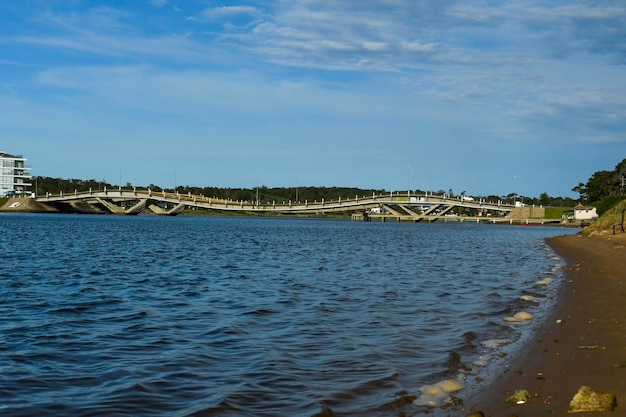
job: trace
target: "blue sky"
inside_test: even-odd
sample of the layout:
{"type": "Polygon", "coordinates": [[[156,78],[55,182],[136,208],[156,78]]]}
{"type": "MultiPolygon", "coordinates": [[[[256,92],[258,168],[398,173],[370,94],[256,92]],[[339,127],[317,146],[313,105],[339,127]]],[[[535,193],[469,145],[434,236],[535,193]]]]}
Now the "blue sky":
{"type": "Polygon", "coordinates": [[[626,157],[626,5],[623,1],[445,0],[284,0],[268,1],[138,0],[128,1],[26,0],[0,2],[0,150],[26,157],[34,175],[88,179],[156,186],[188,185],[230,187],[350,186],[391,190],[422,189],[464,191],[470,195],[541,194],[577,197],[570,189],[599,170],[611,170],[626,157]]]}

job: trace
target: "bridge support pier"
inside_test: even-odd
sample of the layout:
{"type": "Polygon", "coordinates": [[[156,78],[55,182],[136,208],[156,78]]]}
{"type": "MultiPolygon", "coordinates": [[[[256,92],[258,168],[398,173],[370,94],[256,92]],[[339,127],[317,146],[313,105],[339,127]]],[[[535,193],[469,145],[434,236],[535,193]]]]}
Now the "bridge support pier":
{"type": "Polygon", "coordinates": [[[122,215],[136,215],[145,209],[147,201],[148,200],[142,199],[137,203],[129,209],[125,209],[111,202],[104,200],[101,198],[97,198],[98,202],[113,214],[122,215]]]}

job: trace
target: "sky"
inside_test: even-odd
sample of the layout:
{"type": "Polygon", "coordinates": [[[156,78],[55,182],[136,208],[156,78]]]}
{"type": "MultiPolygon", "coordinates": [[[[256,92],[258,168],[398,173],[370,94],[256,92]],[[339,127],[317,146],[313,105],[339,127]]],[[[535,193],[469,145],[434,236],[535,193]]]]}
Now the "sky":
{"type": "Polygon", "coordinates": [[[25,156],[34,176],[104,180],[112,184],[155,185],[166,188],[182,185],[236,188],[314,186],[333,186],[396,190],[442,190],[481,196],[517,194],[579,197],[571,189],[599,170],[613,170],[626,156],[626,2],[619,0],[270,0],[248,1],[178,0],[90,1],[86,0],[0,0],[0,151],[25,156]]]}

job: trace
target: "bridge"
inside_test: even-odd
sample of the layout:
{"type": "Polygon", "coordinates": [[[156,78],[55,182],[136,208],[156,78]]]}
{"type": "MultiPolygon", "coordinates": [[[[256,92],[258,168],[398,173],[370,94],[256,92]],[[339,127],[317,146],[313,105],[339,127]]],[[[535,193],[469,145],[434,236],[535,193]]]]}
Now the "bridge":
{"type": "Polygon", "coordinates": [[[141,190],[136,188],[128,189],[119,187],[115,189],[91,190],[84,192],[50,194],[34,197],[40,203],[56,207],[63,211],[101,212],[106,213],[133,215],[148,211],[156,214],[174,216],[186,209],[269,215],[319,215],[341,212],[351,212],[353,220],[369,220],[374,219],[418,222],[423,221],[479,221],[516,223],[532,221],[542,223],[551,221],[543,219],[543,208],[541,215],[534,215],[530,207],[522,215],[510,216],[521,208],[499,201],[493,202],[465,197],[450,197],[445,195],[400,193],[375,194],[335,200],[266,202],[256,201],[237,201],[191,194],[171,193],[163,191],[141,190]],[[458,214],[459,208],[462,214],[466,208],[479,215],[470,217],[458,214]]]}

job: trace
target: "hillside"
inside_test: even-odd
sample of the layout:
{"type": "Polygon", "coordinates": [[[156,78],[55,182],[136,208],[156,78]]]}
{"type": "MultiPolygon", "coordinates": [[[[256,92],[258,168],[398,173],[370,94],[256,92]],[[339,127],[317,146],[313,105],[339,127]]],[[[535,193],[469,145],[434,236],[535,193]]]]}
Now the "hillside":
{"type": "MultiPolygon", "coordinates": [[[[583,229],[582,234],[589,236],[596,236],[600,237],[609,236],[613,236],[613,226],[621,223],[622,219],[622,213],[626,208],[626,199],[601,216],[599,219],[583,229]]],[[[626,233],[621,233],[621,228],[617,226],[615,238],[626,239],[626,233]]]]}

